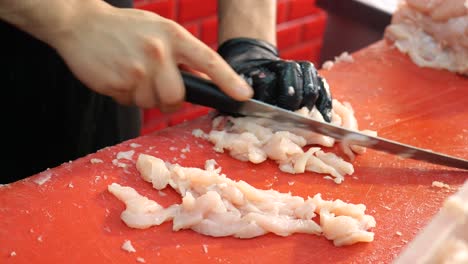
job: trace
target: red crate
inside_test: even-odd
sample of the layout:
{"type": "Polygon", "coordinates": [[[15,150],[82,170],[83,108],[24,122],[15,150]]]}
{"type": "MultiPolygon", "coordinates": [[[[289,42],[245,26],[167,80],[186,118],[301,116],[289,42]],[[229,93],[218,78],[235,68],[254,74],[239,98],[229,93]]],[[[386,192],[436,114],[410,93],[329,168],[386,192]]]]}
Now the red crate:
{"type": "Polygon", "coordinates": [[[291,0],[289,4],[290,5],[289,10],[289,15],[287,19],[292,20],[304,17],[308,15],[313,14],[315,7],[315,0],[291,0]]]}
{"type": "Polygon", "coordinates": [[[289,21],[287,22],[282,24],[278,26],[277,27],[277,45],[279,50],[296,45],[296,44],[300,43],[301,37],[301,31],[302,23],[297,21],[289,21]]]}
{"type": "Polygon", "coordinates": [[[317,65],[318,62],[320,57],[320,52],[322,44],[322,40],[315,40],[317,41],[312,41],[306,42],[294,47],[287,49],[284,50],[280,52],[281,56],[285,59],[296,60],[301,60],[310,61],[317,65]]]}
{"type": "Polygon", "coordinates": [[[200,27],[199,23],[195,23],[191,22],[193,23],[183,23],[182,26],[193,35],[198,38],[200,37],[200,27]]]}
{"type": "Polygon", "coordinates": [[[277,24],[279,24],[287,21],[289,8],[289,1],[285,0],[281,0],[277,1],[277,24]]]}
{"type": "MultiPolygon", "coordinates": [[[[301,60],[306,60],[317,63],[319,59],[320,51],[327,18],[326,12],[315,6],[315,0],[277,0],[277,43],[281,56],[286,59],[301,60]]],[[[217,0],[206,0],[202,1],[192,0],[138,0],[134,2],[136,8],[147,10],[158,14],[167,18],[173,19],[179,23],[195,36],[202,40],[207,45],[216,50],[218,44],[217,39],[218,22],[217,17],[217,0]]],[[[170,114],[162,113],[157,109],[144,110],[142,134],[146,134],[154,131],[205,115],[213,109],[185,103],[179,111],[170,114]]]]}
{"type": "Polygon", "coordinates": [[[308,16],[304,18],[303,31],[302,35],[304,40],[312,40],[323,39],[324,34],[326,27],[327,17],[327,13],[323,10],[319,8],[315,8],[314,11],[313,15],[308,16]]]}
{"type": "Polygon", "coordinates": [[[217,11],[217,0],[205,0],[201,1],[197,0],[179,0],[178,12],[177,21],[180,22],[186,22],[204,18],[211,16],[216,15],[217,11]]]}
{"type": "Polygon", "coordinates": [[[206,44],[210,45],[217,44],[218,38],[218,21],[217,16],[214,16],[203,20],[201,24],[201,40],[206,44]]]}

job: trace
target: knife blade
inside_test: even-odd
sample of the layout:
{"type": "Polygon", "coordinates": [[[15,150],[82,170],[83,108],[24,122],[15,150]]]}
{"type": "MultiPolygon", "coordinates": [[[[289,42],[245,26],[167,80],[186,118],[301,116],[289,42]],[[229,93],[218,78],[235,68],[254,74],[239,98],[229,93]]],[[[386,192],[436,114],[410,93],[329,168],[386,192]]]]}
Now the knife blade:
{"type": "Polygon", "coordinates": [[[195,76],[186,72],[182,72],[182,76],[186,89],[186,99],[188,102],[214,108],[224,113],[237,115],[250,116],[273,119],[280,122],[285,126],[289,126],[305,128],[320,134],[326,135],[341,141],[345,141],[351,145],[357,145],[400,156],[400,157],[423,161],[435,164],[464,169],[468,171],[468,160],[401,143],[380,137],[367,135],[358,131],[351,130],[332,124],[309,118],[288,110],[278,107],[253,99],[241,102],[233,99],[225,94],[212,82],[195,76]]]}

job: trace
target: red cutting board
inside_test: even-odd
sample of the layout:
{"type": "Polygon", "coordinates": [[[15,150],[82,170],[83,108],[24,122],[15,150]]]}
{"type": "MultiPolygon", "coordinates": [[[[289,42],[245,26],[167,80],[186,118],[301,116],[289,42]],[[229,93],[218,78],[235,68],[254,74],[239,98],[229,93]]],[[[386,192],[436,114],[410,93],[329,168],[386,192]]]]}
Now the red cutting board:
{"type": "MultiPolygon", "coordinates": [[[[126,142],[23,180],[0,188],[0,263],[136,263],[139,256],[149,263],[390,263],[437,212],[445,198],[455,192],[430,186],[433,180],[442,181],[457,189],[468,177],[468,172],[409,160],[370,150],[355,161],[355,175],[348,176],[341,186],[324,179],[322,175],[311,173],[293,175],[281,173],[273,161],[257,165],[236,161],[227,154],[216,153],[210,144],[190,135],[194,128],[209,129],[209,116],[126,142]],[[107,191],[107,186],[114,182],[136,188],[140,192],[165,206],[180,202],[179,196],[171,189],[165,190],[162,196],[138,176],[134,163],[138,153],[147,153],[181,165],[202,167],[206,159],[216,159],[228,176],[236,180],[244,180],[258,188],[269,188],[306,197],[320,192],[325,199],[341,199],[348,202],[366,204],[368,213],[376,218],[375,241],[337,248],[322,236],[298,234],[287,237],[281,237],[271,234],[248,240],[206,237],[189,230],[172,232],[172,222],[145,230],[130,229],[118,218],[125,206],[107,191]],[[111,164],[118,151],[136,150],[132,161],[123,161],[130,166],[126,169],[111,164]],[[130,240],[136,250],[135,254],[124,251],[120,248],[125,240],[130,240]],[[51,176],[43,185],[35,184],[34,179],[51,176]],[[92,164],[90,158],[101,158],[104,163],[92,164]],[[181,152],[188,144],[190,152],[181,152]],[[131,148],[130,143],[142,145],[131,148]]],[[[355,63],[339,63],[330,70],[321,72],[329,82],[335,98],[350,102],[354,106],[361,129],[375,129],[384,137],[468,159],[468,79],[443,71],[419,68],[383,40],[354,54],[355,63]]]]}

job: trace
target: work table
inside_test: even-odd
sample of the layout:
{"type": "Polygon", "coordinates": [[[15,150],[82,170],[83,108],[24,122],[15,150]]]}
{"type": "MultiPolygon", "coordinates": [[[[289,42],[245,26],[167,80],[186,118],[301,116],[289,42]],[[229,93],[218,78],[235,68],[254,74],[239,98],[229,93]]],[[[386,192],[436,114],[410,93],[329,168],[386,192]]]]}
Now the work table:
{"type": "MultiPolygon", "coordinates": [[[[282,173],[272,160],[257,165],[236,160],[225,153],[216,153],[209,142],[194,137],[191,131],[198,128],[209,132],[210,115],[125,142],[14,183],[0,187],[0,263],[135,263],[139,257],[151,263],[390,263],[438,211],[444,200],[468,179],[468,172],[412,160],[407,160],[380,152],[369,150],[354,161],[355,172],[340,185],[324,179],[323,175],[312,173],[293,175],[282,173]],[[203,236],[190,230],[172,232],[172,221],[144,230],[131,229],[121,221],[120,215],[125,205],[107,191],[107,186],[113,182],[132,187],[142,194],[165,206],[180,202],[180,196],[169,187],[160,193],[142,180],[134,165],[139,153],[146,153],[170,162],[188,166],[202,167],[206,159],[215,159],[227,176],[235,180],[243,180],[258,188],[275,190],[305,197],[321,193],[324,199],[339,199],[349,202],[366,204],[366,213],[374,216],[377,222],[374,242],[336,248],[331,242],[320,236],[301,234],[283,237],[270,234],[257,238],[242,240],[230,237],[218,238],[203,236]],[[125,240],[130,240],[137,252],[130,253],[120,249],[125,240]],[[134,150],[131,160],[121,159],[115,160],[119,152],[134,150]],[[432,181],[440,181],[450,185],[450,190],[432,187],[432,181]],[[188,145],[191,151],[182,152],[188,145]]],[[[468,155],[468,79],[449,72],[418,67],[383,40],[353,54],[354,63],[337,63],[332,69],[320,71],[329,83],[334,97],[342,101],[349,101],[354,108],[360,129],[378,130],[379,136],[467,159],[468,155]]]]}

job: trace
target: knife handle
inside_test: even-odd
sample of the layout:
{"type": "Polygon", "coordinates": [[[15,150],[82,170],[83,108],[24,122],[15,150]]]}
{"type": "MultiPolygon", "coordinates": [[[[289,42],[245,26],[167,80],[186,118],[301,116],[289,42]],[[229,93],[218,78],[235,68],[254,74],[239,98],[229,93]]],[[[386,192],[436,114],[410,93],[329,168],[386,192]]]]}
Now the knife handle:
{"type": "Polygon", "coordinates": [[[222,112],[231,113],[236,114],[238,109],[240,109],[242,105],[242,101],[237,101],[222,92],[215,84],[208,80],[204,79],[183,71],[181,71],[182,78],[186,89],[186,101],[191,103],[209,107],[214,108],[222,112]]]}

